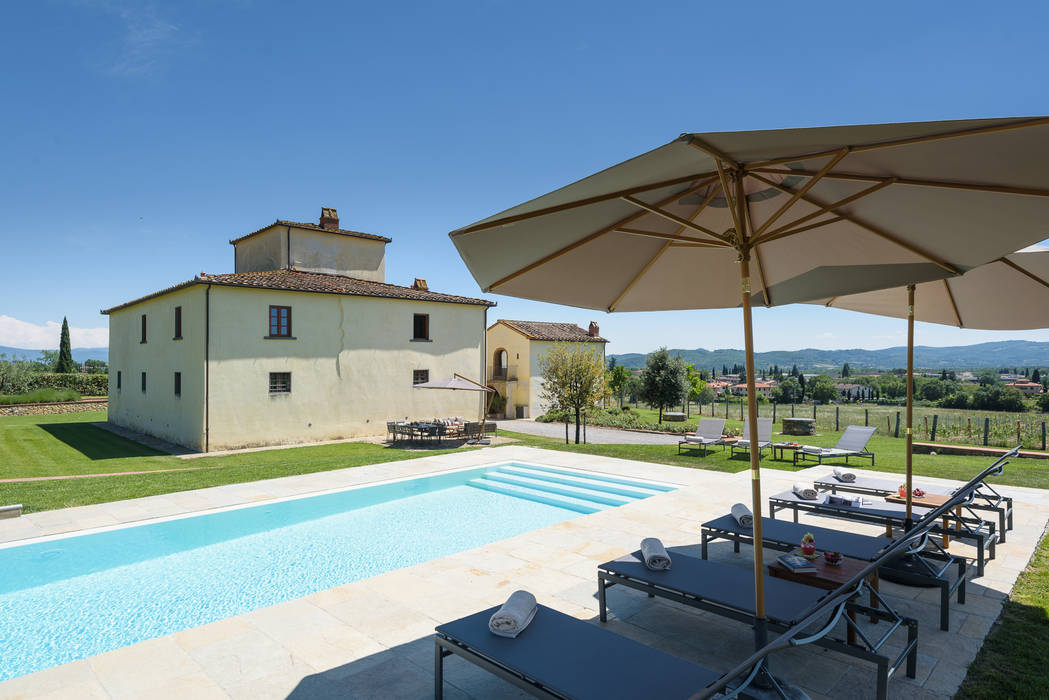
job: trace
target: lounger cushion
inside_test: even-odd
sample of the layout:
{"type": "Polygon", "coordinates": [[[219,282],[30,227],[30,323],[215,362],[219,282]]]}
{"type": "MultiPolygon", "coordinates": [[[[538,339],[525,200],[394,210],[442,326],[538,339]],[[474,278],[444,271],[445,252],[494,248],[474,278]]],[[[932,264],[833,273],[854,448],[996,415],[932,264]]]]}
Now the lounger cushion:
{"type": "MultiPolygon", "coordinates": [[[[649,583],[749,614],[754,614],[754,575],[751,569],[702,559],[689,554],[689,549],[671,546],[668,550],[673,562],[672,569],[665,571],[651,571],[645,567],[640,557],[640,551],[600,565],[599,569],[649,583]]],[[[827,595],[826,591],[806,585],[769,577],[765,575],[766,615],[772,621],[788,625],[800,620],[805,612],[827,595]]]]}
{"type": "MultiPolygon", "coordinates": [[[[792,503],[801,503],[816,507],[820,510],[839,512],[846,515],[850,513],[861,513],[903,522],[906,516],[906,504],[875,500],[869,505],[855,506],[827,504],[827,493],[820,494],[819,500],[815,501],[801,499],[791,491],[785,491],[770,497],[769,501],[776,501],[792,503]]],[[[920,518],[934,509],[912,506],[912,511],[915,518],[920,518]]]]}
{"type": "Polygon", "coordinates": [[[516,639],[501,638],[488,631],[488,620],[498,608],[494,607],[437,627],[438,633],[459,642],[506,667],[540,681],[543,685],[567,697],[600,700],[615,698],[688,698],[720,678],[720,674],[597,626],[569,616],[539,604],[534,619],[516,639]]]}
{"type": "MultiPolygon", "coordinates": [[[[843,482],[836,478],[832,473],[815,481],[815,485],[830,487],[850,487],[886,495],[897,493],[898,487],[903,479],[894,481],[890,480],[864,477],[858,476],[853,482],[843,482]]],[[[950,495],[954,493],[956,487],[914,483],[914,485],[931,494],[950,495]]]]}
{"type": "MultiPolygon", "coordinates": [[[[762,521],[762,538],[767,542],[774,542],[786,546],[799,544],[803,535],[807,533],[813,534],[818,549],[825,551],[837,551],[846,556],[871,562],[878,557],[882,549],[890,545],[892,541],[882,536],[871,536],[780,520],[764,517],[762,521]]],[[[726,515],[704,523],[702,527],[720,531],[736,533],[748,537],[753,537],[753,529],[741,527],[731,515],[726,515]]]]}

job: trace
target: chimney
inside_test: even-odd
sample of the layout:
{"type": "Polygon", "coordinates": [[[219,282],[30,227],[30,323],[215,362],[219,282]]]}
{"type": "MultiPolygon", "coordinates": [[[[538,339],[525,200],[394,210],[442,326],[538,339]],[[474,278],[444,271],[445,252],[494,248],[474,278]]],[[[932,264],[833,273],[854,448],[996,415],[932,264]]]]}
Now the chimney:
{"type": "Polygon", "coordinates": [[[599,325],[595,322],[591,321],[589,325],[588,334],[591,337],[599,337],[599,325]]]}
{"type": "Polygon", "coordinates": [[[415,290],[428,291],[428,286],[426,280],[422,278],[415,278],[411,288],[415,290]]]}
{"type": "Polygon", "coordinates": [[[326,207],[322,207],[322,210],[319,223],[322,228],[326,230],[339,230],[339,217],[336,209],[326,207]]]}

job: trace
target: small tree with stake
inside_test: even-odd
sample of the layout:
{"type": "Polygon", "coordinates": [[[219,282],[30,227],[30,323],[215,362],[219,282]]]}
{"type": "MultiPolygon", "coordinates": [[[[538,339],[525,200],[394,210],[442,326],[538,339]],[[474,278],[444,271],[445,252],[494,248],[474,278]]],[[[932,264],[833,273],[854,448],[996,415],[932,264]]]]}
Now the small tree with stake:
{"type": "Polygon", "coordinates": [[[604,363],[600,357],[588,348],[572,348],[566,343],[556,343],[551,350],[539,358],[539,368],[542,379],[541,397],[553,410],[574,412],[576,425],[575,443],[580,443],[581,412],[596,405],[608,395],[604,363]]]}
{"type": "Polygon", "coordinates": [[[679,405],[687,394],[690,387],[686,365],[679,357],[671,357],[664,346],[656,352],[649,355],[646,361],[646,370],[642,378],[641,398],[651,406],[659,408],[659,421],[661,424],[664,407],[679,405]]]}
{"type": "Polygon", "coordinates": [[[68,322],[64,316],[62,325],[58,358],[54,370],[57,373],[75,373],[77,370],[77,366],[74,362],[71,355],[71,346],[68,322]]]}

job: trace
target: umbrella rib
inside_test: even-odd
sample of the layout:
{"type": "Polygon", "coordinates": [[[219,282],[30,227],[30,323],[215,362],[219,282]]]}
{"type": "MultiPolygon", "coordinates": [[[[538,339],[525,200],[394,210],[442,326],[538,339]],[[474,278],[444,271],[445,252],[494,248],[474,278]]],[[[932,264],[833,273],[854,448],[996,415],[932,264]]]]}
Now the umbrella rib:
{"type": "MultiPolygon", "coordinates": [[[[885,239],[906,250],[933,263],[954,275],[961,273],[956,267],[925,252],[915,246],[900,239],[896,236],[862,220],[852,215],[843,214],[838,212],[839,218],[868,231],[873,234],[885,239]]],[[[759,175],[751,173],[752,176],[776,188],[789,194],[794,193],[791,189],[759,175]]],[[[824,207],[823,203],[806,195],[802,200],[817,207],[824,207]]]]}
{"type": "Polygon", "coordinates": [[[636,284],[659,259],[671,245],[672,241],[667,240],[660,248],[646,263],[630,281],[615,299],[606,309],[610,312],[614,312],[617,306],[636,284]]]}
{"type": "Polygon", "coordinates": [[[705,142],[697,136],[690,134],[687,137],[687,143],[691,146],[699,150],[712,157],[717,161],[729,164],[733,169],[740,169],[740,164],[729,156],[705,142]]]}
{"type": "MultiPolygon", "coordinates": [[[[768,233],[769,236],[783,233],[798,225],[830,212],[876,192],[894,183],[895,179],[887,179],[858,192],[829,204],[821,205],[819,210],[800,217],[768,233]]],[[[752,177],[762,178],[751,173],[752,177]]],[[[805,198],[803,194],[798,198],[805,198]]],[[[757,240],[761,241],[761,235],[757,240]]]]}
{"type": "Polygon", "coordinates": [[[703,233],[726,243],[728,239],[712,230],[671,213],[664,210],[659,205],[650,205],[642,201],[630,196],[622,196],[622,200],[646,211],[666,219],[683,227],[699,232],[703,233]]]}
{"type": "Polygon", "coordinates": [[[786,237],[809,230],[817,228],[844,220],[842,216],[834,216],[834,217],[797,228],[788,229],[778,233],[774,232],[763,237],[759,243],[764,244],[780,238],[786,237]]]}
{"type": "Polygon", "coordinates": [[[614,230],[617,232],[629,234],[634,236],[656,238],[670,241],[676,243],[689,244],[695,247],[721,248],[730,247],[727,243],[723,243],[719,241],[710,241],[683,236],[673,233],[664,233],[632,228],[621,227],[614,230]]]}
{"type": "Polygon", "coordinates": [[[825,176],[835,166],[850,152],[848,148],[840,150],[837,155],[825,164],[817,173],[813,175],[805,185],[800,188],[777,210],[759,227],[755,231],[755,238],[759,238],[770,226],[792,207],[799,198],[803,196],[825,176]]]}
{"type": "Polygon", "coordinates": [[[1049,288],[1049,282],[1024,268],[1005,257],[998,259],[1003,263],[1045,287],[1049,288]]]}
{"type": "MultiPolygon", "coordinates": [[[[630,188],[540,209],[530,212],[514,215],[476,224],[454,231],[449,234],[452,238],[467,234],[562,211],[620,198],[625,195],[637,194],[670,186],[677,185],[711,177],[714,172],[707,172],[685,176],[663,181],[630,188]]],[[[685,191],[674,198],[684,196],[685,191]]]]}
{"type": "Polygon", "coordinates": [[[947,279],[943,279],[942,282],[952,307],[957,324],[961,328],[965,327],[962,321],[956,301],[947,279]]]}
{"type": "MultiPolygon", "coordinates": [[[[1044,125],[1049,123],[1049,117],[1041,117],[994,125],[958,131],[926,135],[856,146],[851,146],[852,152],[858,152],[926,142],[950,138],[955,138],[1044,125]]],[[[744,165],[745,169],[750,170],[802,160],[808,160],[830,156],[835,153],[837,149],[758,161],[744,165]]]]}
{"type": "Polygon", "coordinates": [[[742,242],[742,223],[739,218],[735,202],[728,184],[728,179],[724,169],[723,163],[720,159],[715,161],[717,172],[732,218],[736,232],[737,238],[742,242]]]}
{"type": "MultiPolygon", "coordinates": [[[[610,225],[556,251],[512,273],[488,286],[484,291],[488,292],[538,267],[547,263],[615,230],[622,225],[630,223],[644,216],[648,212],[642,211],[623,218],[610,225]]],[[[658,202],[660,206],[667,204],[693,193],[714,182],[714,179],[708,179],[680,193],[675,194],[658,202]]]]}
{"type": "MultiPolygon", "coordinates": [[[[1049,197],[1049,189],[1016,187],[990,184],[927,180],[908,178],[897,178],[895,184],[911,186],[966,190],[1019,195],[1049,197]]],[[[882,176],[835,172],[837,173],[826,173],[822,177],[829,179],[876,182],[884,180],[882,176]]],[[[819,173],[809,170],[786,170],[770,168],[758,168],[747,172],[790,176],[815,177],[819,173]]]]}
{"type": "MultiPolygon", "coordinates": [[[[757,265],[759,280],[766,309],[772,304],[766,281],[764,267],[758,244],[754,244],[752,249],[757,265]]],[[[749,202],[744,195],[742,207],[747,231],[753,231],[753,225],[749,206],[749,202]]]]}

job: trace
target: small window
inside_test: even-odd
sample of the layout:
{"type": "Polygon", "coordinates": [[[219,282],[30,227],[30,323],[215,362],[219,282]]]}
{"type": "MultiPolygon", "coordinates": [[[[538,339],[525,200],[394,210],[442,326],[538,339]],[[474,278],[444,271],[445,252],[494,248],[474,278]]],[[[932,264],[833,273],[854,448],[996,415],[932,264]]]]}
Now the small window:
{"type": "Polygon", "coordinates": [[[182,386],[182,381],[181,372],[174,372],[174,394],[177,398],[181,396],[182,386]]]}
{"type": "Polygon", "coordinates": [[[122,375],[121,371],[117,371],[116,382],[116,387],[118,391],[122,388],[122,375]]]}
{"type": "Polygon", "coordinates": [[[141,314],[141,332],[140,343],[147,343],[147,318],[146,314],[141,314]]]}
{"type": "Polygon", "coordinates": [[[141,372],[141,391],[146,393],[147,387],[147,376],[146,372],[141,372]]]}
{"type": "Polygon", "coordinates": [[[174,308],[174,339],[182,339],[182,309],[180,305],[174,308]]]}
{"type": "Polygon", "coordinates": [[[273,394],[284,393],[290,393],[291,389],[291,373],[287,372],[271,372],[269,375],[269,393],[273,394]]]}
{"type": "Polygon", "coordinates": [[[425,383],[429,381],[429,374],[428,370],[413,370],[413,385],[418,384],[425,383]]]}
{"type": "Polygon", "coordinates": [[[286,338],[290,338],[292,333],[291,318],[291,306],[275,306],[271,305],[269,308],[269,337],[286,338]]]}
{"type": "Polygon", "coordinates": [[[413,340],[429,340],[429,314],[414,314],[413,325],[413,340]]]}

